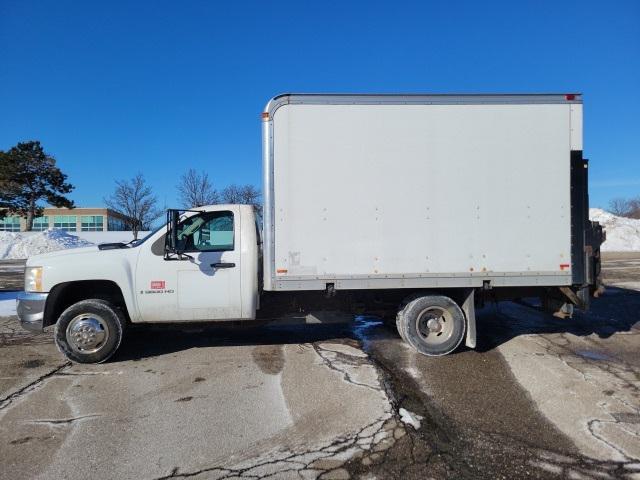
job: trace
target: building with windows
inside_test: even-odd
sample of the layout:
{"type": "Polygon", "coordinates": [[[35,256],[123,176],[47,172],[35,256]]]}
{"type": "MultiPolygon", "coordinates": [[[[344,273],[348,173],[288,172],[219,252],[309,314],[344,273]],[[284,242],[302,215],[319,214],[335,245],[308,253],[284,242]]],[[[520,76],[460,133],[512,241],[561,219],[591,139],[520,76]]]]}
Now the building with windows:
{"type": "MultiPolygon", "coordinates": [[[[122,231],[127,230],[126,223],[127,218],[112,210],[105,208],[77,208],[69,209],[67,208],[45,208],[42,216],[34,219],[32,231],[42,231],[52,228],[60,229],[68,232],[95,231],[122,231]]],[[[26,219],[18,216],[7,216],[0,220],[0,231],[17,232],[26,231],[26,219]]]]}

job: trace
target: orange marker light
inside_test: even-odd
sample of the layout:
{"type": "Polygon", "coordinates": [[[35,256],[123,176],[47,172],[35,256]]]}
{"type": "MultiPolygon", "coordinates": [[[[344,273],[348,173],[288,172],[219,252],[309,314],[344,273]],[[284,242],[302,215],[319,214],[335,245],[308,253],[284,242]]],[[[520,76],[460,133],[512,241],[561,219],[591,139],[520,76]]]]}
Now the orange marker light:
{"type": "Polygon", "coordinates": [[[269,120],[269,113],[267,112],[263,112],[261,115],[262,119],[265,120],[269,120]]]}
{"type": "Polygon", "coordinates": [[[289,271],[286,269],[278,269],[275,271],[279,274],[287,273],[289,271]]]}

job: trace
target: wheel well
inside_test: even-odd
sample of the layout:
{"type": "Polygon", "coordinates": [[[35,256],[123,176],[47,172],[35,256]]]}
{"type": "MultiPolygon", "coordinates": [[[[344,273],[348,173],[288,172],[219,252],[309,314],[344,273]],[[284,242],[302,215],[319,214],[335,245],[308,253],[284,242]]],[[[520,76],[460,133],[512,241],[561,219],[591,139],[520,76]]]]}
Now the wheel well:
{"type": "Polygon", "coordinates": [[[417,298],[428,295],[443,296],[450,298],[452,300],[462,308],[462,306],[468,294],[469,288],[465,288],[461,287],[462,288],[434,289],[415,290],[405,296],[401,303],[402,306],[417,298]]]}
{"type": "Polygon", "coordinates": [[[108,301],[121,310],[125,315],[127,322],[130,320],[122,292],[120,288],[115,282],[107,280],[88,280],[82,281],[67,282],[56,285],[51,291],[48,296],[45,308],[43,326],[47,326],[55,324],[62,312],[75,303],[79,301],[94,298],[108,301]]]}

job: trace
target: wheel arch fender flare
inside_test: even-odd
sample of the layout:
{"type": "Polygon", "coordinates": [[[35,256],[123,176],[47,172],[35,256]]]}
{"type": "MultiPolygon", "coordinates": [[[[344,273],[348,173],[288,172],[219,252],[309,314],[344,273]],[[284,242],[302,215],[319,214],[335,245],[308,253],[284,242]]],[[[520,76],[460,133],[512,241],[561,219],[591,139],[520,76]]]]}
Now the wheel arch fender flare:
{"type": "Polygon", "coordinates": [[[109,279],[92,279],[90,280],[80,280],[57,283],[50,291],[46,299],[43,321],[43,327],[49,326],[56,323],[61,313],[69,306],[79,301],[91,298],[101,298],[108,299],[121,308],[125,316],[129,321],[133,306],[130,302],[121,286],[116,281],[109,279]]]}

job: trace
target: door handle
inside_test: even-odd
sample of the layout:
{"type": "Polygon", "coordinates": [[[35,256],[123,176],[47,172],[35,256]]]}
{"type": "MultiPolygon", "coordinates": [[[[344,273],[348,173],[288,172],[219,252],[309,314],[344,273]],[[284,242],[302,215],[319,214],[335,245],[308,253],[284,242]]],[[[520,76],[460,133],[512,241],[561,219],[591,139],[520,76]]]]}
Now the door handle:
{"type": "Polygon", "coordinates": [[[211,267],[215,269],[224,268],[231,268],[235,267],[235,263],[229,263],[222,262],[218,263],[214,263],[210,265],[211,267]]]}

